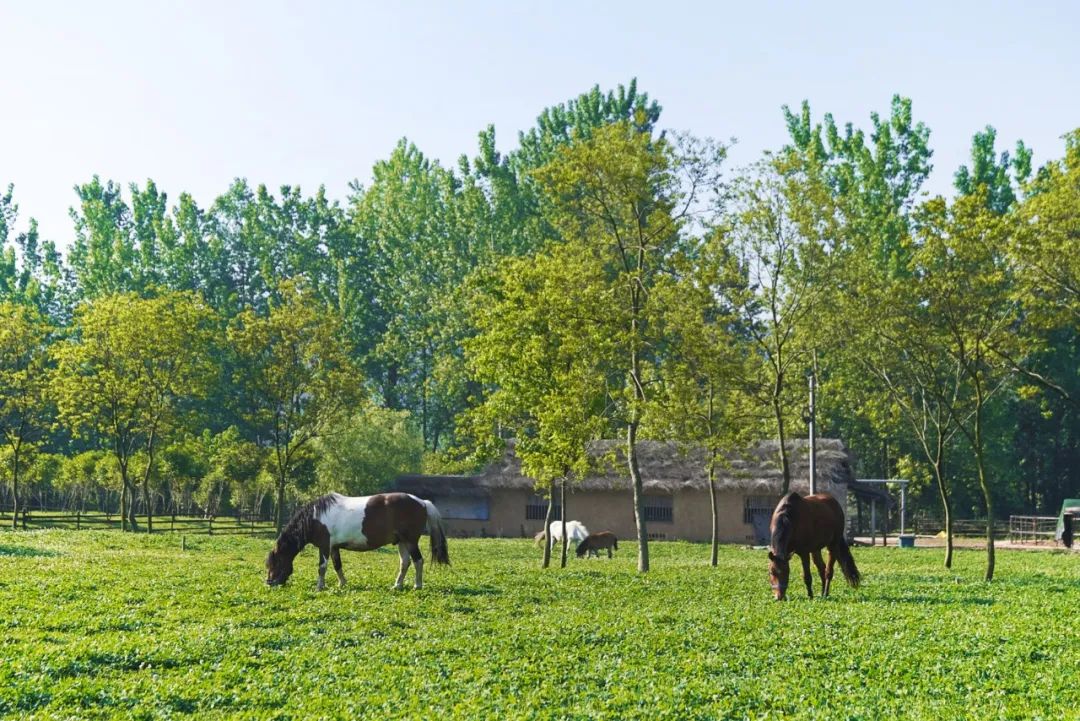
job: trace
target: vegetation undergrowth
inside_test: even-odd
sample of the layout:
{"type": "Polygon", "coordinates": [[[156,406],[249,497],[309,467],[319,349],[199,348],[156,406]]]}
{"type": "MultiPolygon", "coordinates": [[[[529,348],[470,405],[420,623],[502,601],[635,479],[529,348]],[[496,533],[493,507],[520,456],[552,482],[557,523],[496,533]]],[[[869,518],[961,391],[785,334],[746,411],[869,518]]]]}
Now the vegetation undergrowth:
{"type": "Polygon", "coordinates": [[[958,549],[953,571],[942,570],[940,549],[854,549],[866,583],[856,591],[838,583],[831,599],[808,601],[797,586],[785,604],[770,600],[764,551],[721,546],[718,569],[708,568],[706,545],[656,543],[651,573],[638,575],[633,552],[625,549],[613,559],[572,560],[568,569],[538,569],[539,551],[527,540],[451,540],[451,568],[429,566],[424,590],[390,591],[398,561],[394,550],[342,554],[349,586],[315,592],[316,558],[310,547],[298,559],[294,579],[282,589],[264,587],[262,563],[271,541],[254,538],[188,537],[185,551],[178,536],[51,530],[0,534],[0,715],[29,719],[74,718],[530,718],[756,719],[1061,718],[1080,708],[1080,654],[1076,653],[1073,619],[1080,580],[1076,555],[1003,551],[994,583],[982,582],[982,554],[958,549]]]}

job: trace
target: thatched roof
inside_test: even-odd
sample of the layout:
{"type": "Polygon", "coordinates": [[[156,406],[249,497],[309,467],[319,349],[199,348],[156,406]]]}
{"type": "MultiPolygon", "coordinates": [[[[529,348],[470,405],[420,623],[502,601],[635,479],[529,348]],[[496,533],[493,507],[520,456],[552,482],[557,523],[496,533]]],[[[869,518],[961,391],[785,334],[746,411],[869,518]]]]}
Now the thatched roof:
{"type": "MultiPolygon", "coordinates": [[[[706,451],[700,447],[687,448],[671,442],[640,441],[637,448],[645,492],[657,494],[669,494],[685,490],[707,490],[706,451]]],[[[511,442],[502,457],[475,476],[402,476],[395,481],[395,488],[421,494],[438,495],[486,495],[493,489],[534,490],[535,480],[523,475],[511,442]]],[[[741,490],[751,495],[777,495],[782,487],[777,441],[762,441],[748,448],[726,455],[716,473],[717,487],[721,490],[741,490]]],[[[622,441],[604,440],[590,444],[589,451],[594,469],[589,476],[572,483],[577,490],[629,490],[630,482],[622,441]]],[[[820,489],[827,491],[836,486],[855,484],[848,451],[839,440],[819,439],[817,443],[817,472],[820,489]]],[[[805,439],[788,442],[793,491],[808,492],[809,443],[805,439]]]]}

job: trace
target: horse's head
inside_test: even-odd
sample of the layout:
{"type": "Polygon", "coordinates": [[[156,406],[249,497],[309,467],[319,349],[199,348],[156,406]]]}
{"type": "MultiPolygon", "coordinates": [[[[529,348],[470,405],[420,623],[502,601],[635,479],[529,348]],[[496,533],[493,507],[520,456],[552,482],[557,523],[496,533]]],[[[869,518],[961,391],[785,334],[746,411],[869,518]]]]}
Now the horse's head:
{"type": "Polygon", "coordinates": [[[266,561],[267,576],[266,581],[267,585],[272,587],[282,585],[286,582],[293,572],[293,555],[283,552],[279,545],[275,545],[268,555],[266,561]]]}
{"type": "Polygon", "coordinates": [[[589,549],[588,545],[583,541],[577,545],[576,550],[576,557],[580,558],[585,556],[589,549]]]}
{"type": "Polygon", "coordinates": [[[770,581],[773,591],[776,600],[781,601],[785,599],[789,578],[790,565],[789,560],[790,556],[785,556],[775,555],[771,549],[768,553],[769,563],[769,571],[770,581]]]}

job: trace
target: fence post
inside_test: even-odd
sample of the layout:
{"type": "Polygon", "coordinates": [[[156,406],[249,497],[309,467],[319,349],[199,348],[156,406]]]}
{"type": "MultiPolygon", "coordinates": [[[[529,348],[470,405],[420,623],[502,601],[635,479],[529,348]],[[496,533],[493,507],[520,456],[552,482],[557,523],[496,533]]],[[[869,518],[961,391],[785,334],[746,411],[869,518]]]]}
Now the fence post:
{"type": "Polygon", "coordinates": [[[81,510],[77,510],[76,515],[76,531],[81,530],[81,510]]]}
{"type": "Polygon", "coordinates": [[[213,516],[211,516],[208,520],[208,535],[212,535],[213,516]]]}

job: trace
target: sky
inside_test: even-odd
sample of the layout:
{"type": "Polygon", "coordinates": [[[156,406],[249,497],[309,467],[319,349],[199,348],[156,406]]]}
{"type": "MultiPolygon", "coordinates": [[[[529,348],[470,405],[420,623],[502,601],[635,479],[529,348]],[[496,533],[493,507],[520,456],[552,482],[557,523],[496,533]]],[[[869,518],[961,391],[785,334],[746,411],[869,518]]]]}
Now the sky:
{"type": "Polygon", "coordinates": [[[734,170],[787,141],[781,107],[809,100],[816,118],[830,111],[839,122],[869,128],[871,111],[887,114],[894,93],[912,98],[915,118],[930,126],[935,170],[926,188],[933,193],[949,193],[953,172],[968,159],[971,134],[990,124],[998,129],[999,149],[1011,148],[1019,138],[1035,149],[1036,164],[1063,154],[1062,134],[1080,125],[1080,41],[1080,2],[730,2],[433,2],[111,2],[0,1],[0,188],[14,182],[22,230],[30,216],[37,217],[43,235],[66,248],[74,235],[67,209],[76,201],[72,187],[96,175],[126,184],[152,178],[174,201],[183,190],[207,206],[238,176],[267,186],[298,185],[309,193],[324,184],[331,196],[345,201],[352,180],[368,181],[373,163],[388,156],[397,140],[406,136],[427,155],[450,167],[462,153],[475,154],[477,132],[494,123],[500,150],[509,151],[542,110],[598,85],[607,90],[636,77],[640,88],[664,106],[660,126],[724,140],[738,139],[729,159],[734,170]]]}

